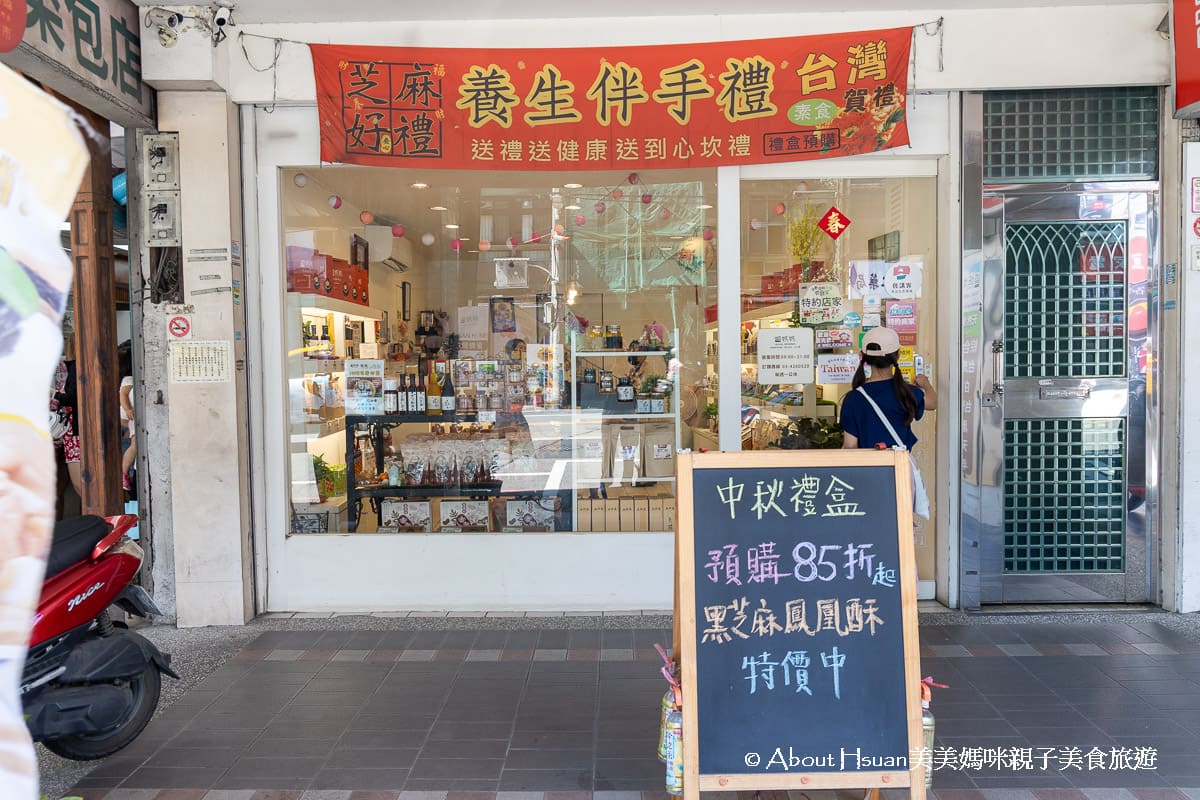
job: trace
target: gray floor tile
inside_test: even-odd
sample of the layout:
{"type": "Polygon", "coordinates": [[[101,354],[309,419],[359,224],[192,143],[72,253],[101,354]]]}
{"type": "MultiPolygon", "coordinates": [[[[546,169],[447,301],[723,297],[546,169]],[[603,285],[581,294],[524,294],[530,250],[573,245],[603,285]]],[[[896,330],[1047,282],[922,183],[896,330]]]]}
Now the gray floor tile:
{"type": "Polygon", "coordinates": [[[340,747],[333,750],[323,766],[327,769],[368,769],[411,768],[419,751],[415,748],[352,748],[340,747]]]}
{"type": "Polygon", "coordinates": [[[227,767],[198,767],[194,768],[154,767],[142,767],[133,773],[121,784],[122,788],[189,789],[202,789],[215,788],[215,783],[227,772],[227,767]]]}
{"type": "Polygon", "coordinates": [[[368,790],[373,789],[401,791],[408,779],[408,769],[321,769],[312,780],[310,789],[351,789],[368,790]]]}
{"type": "Polygon", "coordinates": [[[427,758],[423,755],[414,762],[410,776],[415,779],[476,779],[493,780],[499,778],[504,764],[503,759],[447,759],[427,758]]]}
{"type": "Polygon", "coordinates": [[[500,791],[591,791],[594,784],[592,769],[585,770],[505,770],[500,779],[499,786],[500,791]]]}
{"type": "Polygon", "coordinates": [[[487,740],[469,740],[458,739],[450,741],[432,741],[425,743],[420,752],[421,758],[444,759],[470,758],[493,759],[503,759],[509,751],[509,742],[501,739],[487,740]]]}
{"type": "Polygon", "coordinates": [[[504,762],[505,770],[548,769],[583,769],[592,767],[595,756],[590,748],[585,750],[514,750],[509,752],[504,762]]]}

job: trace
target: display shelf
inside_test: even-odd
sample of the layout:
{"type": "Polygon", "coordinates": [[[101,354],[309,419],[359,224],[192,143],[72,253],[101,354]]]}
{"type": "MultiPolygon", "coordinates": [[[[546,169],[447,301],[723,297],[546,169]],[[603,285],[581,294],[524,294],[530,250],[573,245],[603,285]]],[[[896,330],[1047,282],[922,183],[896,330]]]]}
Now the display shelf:
{"type": "MultiPolygon", "coordinates": [[[[676,414],[667,412],[663,413],[630,413],[626,414],[618,413],[611,413],[606,410],[600,409],[577,409],[581,412],[595,411],[601,422],[612,420],[637,419],[668,419],[675,420],[676,414]]],[[[587,421],[595,421],[589,415],[581,413],[581,417],[587,421]]]]}
{"type": "Polygon", "coordinates": [[[581,361],[590,357],[624,357],[669,356],[671,351],[665,350],[644,351],[614,350],[604,350],[600,351],[580,351],[575,353],[575,357],[581,361]]]}
{"type": "Polygon", "coordinates": [[[344,359],[339,358],[329,359],[318,359],[304,357],[301,361],[303,368],[305,374],[311,374],[341,372],[345,371],[344,359]]]}
{"type": "Polygon", "coordinates": [[[294,506],[296,513],[308,513],[339,512],[345,509],[347,505],[347,496],[344,494],[328,497],[325,501],[318,503],[296,503],[294,506]]]}
{"type": "Polygon", "coordinates": [[[336,312],[363,319],[378,320],[382,319],[382,313],[370,307],[361,305],[341,299],[323,295],[313,294],[298,294],[301,309],[301,313],[310,313],[310,309],[320,312],[336,312]]]}
{"type": "Polygon", "coordinates": [[[361,497],[410,497],[431,498],[452,497],[456,495],[487,496],[501,495],[502,481],[489,481],[475,484],[464,484],[456,483],[441,485],[401,486],[379,486],[357,487],[352,492],[361,497]]]}
{"type": "Polygon", "coordinates": [[[343,432],[345,428],[345,416],[319,422],[310,422],[292,423],[290,427],[293,436],[306,436],[312,438],[319,438],[343,432]]]}

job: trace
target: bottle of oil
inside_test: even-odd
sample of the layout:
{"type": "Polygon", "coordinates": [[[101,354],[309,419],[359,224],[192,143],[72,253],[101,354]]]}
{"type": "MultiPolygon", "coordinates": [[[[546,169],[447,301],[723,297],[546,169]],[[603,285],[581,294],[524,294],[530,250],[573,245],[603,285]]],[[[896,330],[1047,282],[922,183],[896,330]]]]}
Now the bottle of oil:
{"type": "Polygon", "coordinates": [[[437,375],[436,362],[431,362],[428,374],[428,378],[426,390],[426,414],[440,416],[442,413],[442,396],[441,385],[437,375]]]}

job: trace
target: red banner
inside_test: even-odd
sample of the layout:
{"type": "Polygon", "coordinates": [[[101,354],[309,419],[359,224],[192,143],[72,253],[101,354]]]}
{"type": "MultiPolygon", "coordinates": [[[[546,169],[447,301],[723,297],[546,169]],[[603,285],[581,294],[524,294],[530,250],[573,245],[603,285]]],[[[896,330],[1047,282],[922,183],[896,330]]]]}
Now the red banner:
{"type": "Polygon", "coordinates": [[[877,151],[909,144],[905,108],[912,29],[898,29],[708,44],[566,49],[453,49],[312,45],[321,132],[321,160],[376,166],[532,170],[706,167],[836,157],[877,151]]]}
{"type": "Polygon", "coordinates": [[[1200,8],[1194,0],[1174,0],[1172,16],[1172,35],[1174,50],[1175,118],[1194,118],[1200,116],[1200,8]]]}

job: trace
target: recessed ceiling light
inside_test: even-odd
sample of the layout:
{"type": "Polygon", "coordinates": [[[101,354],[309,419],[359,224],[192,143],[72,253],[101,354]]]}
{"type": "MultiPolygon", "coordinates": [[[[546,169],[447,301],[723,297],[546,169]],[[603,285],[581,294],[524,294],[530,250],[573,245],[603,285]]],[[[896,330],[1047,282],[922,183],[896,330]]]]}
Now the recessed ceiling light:
{"type": "Polygon", "coordinates": [[[578,199],[574,199],[567,203],[564,207],[565,210],[580,210],[581,206],[578,199]]]}
{"type": "Polygon", "coordinates": [[[447,211],[447,207],[439,205],[430,206],[430,210],[438,212],[447,211]]]}
{"type": "Polygon", "coordinates": [[[411,188],[416,189],[424,189],[429,188],[429,184],[422,182],[415,182],[411,184],[411,188]]]}
{"type": "Polygon", "coordinates": [[[577,189],[582,187],[582,183],[576,183],[565,183],[563,187],[570,189],[577,189]]]}
{"type": "Polygon", "coordinates": [[[710,204],[702,204],[697,207],[702,210],[712,209],[714,207],[710,204]]]}
{"type": "Polygon", "coordinates": [[[459,227],[459,225],[454,223],[449,223],[445,225],[445,228],[452,230],[457,230],[459,227]]]}

